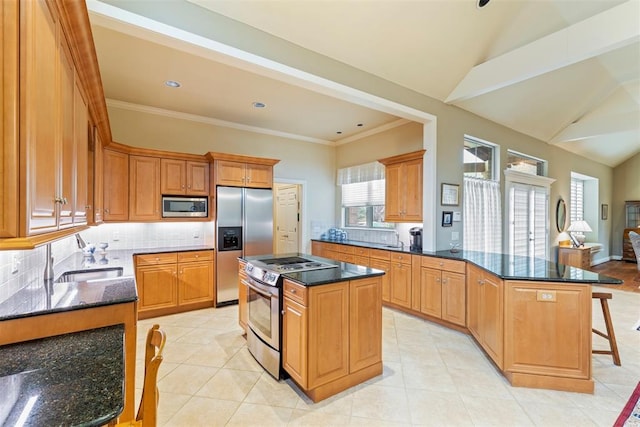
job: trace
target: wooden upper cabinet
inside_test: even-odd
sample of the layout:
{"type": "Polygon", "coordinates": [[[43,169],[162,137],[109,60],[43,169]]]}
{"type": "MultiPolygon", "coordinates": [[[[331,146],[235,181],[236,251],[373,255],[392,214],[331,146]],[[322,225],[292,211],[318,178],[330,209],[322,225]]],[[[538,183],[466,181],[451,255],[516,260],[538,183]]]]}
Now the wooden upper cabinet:
{"type": "Polygon", "coordinates": [[[103,185],[103,217],[104,221],[125,221],[129,219],[129,156],[128,154],[110,150],[104,150],[103,157],[104,174],[103,185]]]}
{"type": "Polygon", "coordinates": [[[58,72],[60,61],[58,53],[59,31],[57,19],[45,1],[24,1],[20,3],[22,19],[20,30],[21,55],[20,62],[21,75],[20,88],[20,124],[20,156],[24,165],[20,170],[20,181],[26,185],[24,193],[25,197],[21,198],[21,218],[26,222],[23,227],[25,235],[57,230],[58,171],[60,154],[60,98],[58,94],[61,85],[58,72]]]}
{"type": "Polygon", "coordinates": [[[423,169],[423,156],[426,150],[420,150],[415,152],[378,160],[385,165],[385,179],[386,183],[385,204],[385,221],[390,222],[421,222],[423,219],[422,211],[423,169]]]}
{"type": "Polygon", "coordinates": [[[220,185],[259,188],[271,188],[273,184],[273,177],[272,166],[255,164],[251,164],[229,161],[218,161],[216,164],[216,172],[217,176],[216,183],[220,185]]]}
{"type": "Polygon", "coordinates": [[[74,93],[74,124],[75,158],[75,175],[74,180],[75,186],[73,194],[74,200],[73,225],[82,225],[87,223],[88,212],[90,208],[88,198],[89,175],[88,171],[89,151],[89,134],[91,130],[87,104],[81,88],[76,82],[74,93]]]}
{"type": "Polygon", "coordinates": [[[209,163],[205,162],[189,161],[162,158],[161,161],[161,193],[164,195],[184,195],[205,196],[209,195],[209,163]]]}
{"type": "Polygon", "coordinates": [[[129,221],[140,221],[157,220],[161,218],[160,168],[160,159],[155,157],[139,156],[130,155],[129,158],[130,171],[129,204],[129,221]]]}
{"type": "Polygon", "coordinates": [[[3,22],[0,26],[0,78],[4,84],[0,88],[0,111],[3,118],[0,122],[0,168],[2,172],[0,176],[0,238],[10,238],[18,236],[18,179],[19,173],[18,169],[19,161],[18,155],[19,143],[18,137],[19,99],[18,51],[19,47],[18,24],[18,1],[8,2],[2,1],[0,5],[0,18],[3,22]]]}
{"type": "Polygon", "coordinates": [[[90,183],[93,182],[92,200],[93,224],[99,224],[103,222],[104,218],[104,159],[103,144],[98,132],[94,130],[94,137],[93,142],[90,146],[93,150],[90,156],[92,160],[92,166],[93,180],[89,180],[90,183]]]}
{"type": "Polygon", "coordinates": [[[272,188],[273,184],[273,166],[279,162],[279,160],[253,157],[221,153],[211,153],[206,156],[214,162],[215,180],[215,185],[257,188],[272,188]]]}

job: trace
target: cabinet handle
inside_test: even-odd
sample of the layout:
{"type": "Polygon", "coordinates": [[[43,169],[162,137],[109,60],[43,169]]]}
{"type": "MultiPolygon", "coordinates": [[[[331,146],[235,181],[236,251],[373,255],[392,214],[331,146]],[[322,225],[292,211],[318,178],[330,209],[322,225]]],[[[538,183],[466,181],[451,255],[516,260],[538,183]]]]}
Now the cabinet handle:
{"type": "Polygon", "coordinates": [[[447,282],[447,279],[443,279],[442,282],[444,284],[448,283],[447,282]]]}
{"type": "Polygon", "coordinates": [[[109,213],[109,208],[104,208],[104,213],[109,214],[110,212],[109,213]]]}
{"type": "Polygon", "coordinates": [[[296,289],[290,289],[290,292],[294,294],[296,293],[296,289]]]}
{"type": "Polygon", "coordinates": [[[439,266],[443,267],[441,266],[443,266],[443,262],[439,262],[439,266]]]}
{"type": "Polygon", "coordinates": [[[283,317],[286,313],[286,311],[284,310],[283,311],[282,309],[281,314],[283,317]]]}
{"type": "Polygon", "coordinates": [[[436,278],[436,282],[440,282],[440,278],[436,278]]]}
{"type": "Polygon", "coordinates": [[[199,254],[198,256],[196,253],[195,258],[199,258],[199,254]]]}

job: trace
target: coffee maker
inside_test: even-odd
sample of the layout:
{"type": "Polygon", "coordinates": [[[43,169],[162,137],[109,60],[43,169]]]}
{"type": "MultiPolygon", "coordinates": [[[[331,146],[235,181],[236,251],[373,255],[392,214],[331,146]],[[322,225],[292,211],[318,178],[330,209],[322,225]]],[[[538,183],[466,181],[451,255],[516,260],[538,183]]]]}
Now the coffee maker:
{"type": "Polygon", "coordinates": [[[422,237],[423,227],[414,227],[409,230],[410,236],[410,251],[422,251],[422,237]]]}

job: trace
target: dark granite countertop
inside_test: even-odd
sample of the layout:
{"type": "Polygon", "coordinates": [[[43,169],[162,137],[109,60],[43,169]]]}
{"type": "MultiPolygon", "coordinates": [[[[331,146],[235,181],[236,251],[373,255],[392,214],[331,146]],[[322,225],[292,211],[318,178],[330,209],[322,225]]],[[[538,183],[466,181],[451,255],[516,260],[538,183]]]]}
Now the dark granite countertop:
{"type": "Polygon", "coordinates": [[[3,395],[0,401],[0,425],[55,426],[68,426],[72,425],[95,426],[104,425],[122,413],[124,400],[124,324],[8,345],[0,346],[0,389],[3,395]]]}
{"type": "Polygon", "coordinates": [[[254,256],[245,256],[241,258],[246,261],[257,260],[265,258],[280,257],[302,257],[311,260],[315,260],[336,266],[336,268],[330,268],[298,272],[292,272],[282,273],[283,277],[290,279],[305,286],[313,286],[322,285],[344,281],[359,279],[384,275],[384,271],[371,268],[333,260],[302,253],[291,253],[289,254],[280,254],[276,255],[270,254],[266,254],[254,256]]]}
{"type": "Polygon", "coordinates": [[[506,254],[476,252],[462,250],[453,254],[450,250],[438,251],[411,251],[407,249],[393,248],[380,244],[352,241],[340,241],[312,239],[316,241],[403,252],[418,255],[465,261],[473,264],[505,280],[549,281],[554,282],[599,284],[622,284],[621,280],[578,268],[537,258],[514,256],[506,254]]]}

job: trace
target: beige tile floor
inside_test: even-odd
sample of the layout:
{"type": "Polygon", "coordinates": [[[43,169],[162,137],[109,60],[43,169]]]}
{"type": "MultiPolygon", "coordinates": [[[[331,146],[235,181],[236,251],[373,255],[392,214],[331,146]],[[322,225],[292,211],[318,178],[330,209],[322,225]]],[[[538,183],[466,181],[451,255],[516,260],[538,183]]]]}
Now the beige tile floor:
{"type": "MultiPolygon", "coordinates": [[[[203,310],[139,321],[138,355],[141,359],[146,330],[154,323],[159,323],[168,335],[158,386],[160,391],[159,426],[282,426],[286,425],[357,426],[396,426],[421,425],[444,426],[611,426],[640,378],[640,332],[631,329],[640,317],[640,295],[613,290],[614,297],[610,304],[622,361],[622,367],[613,366],[611,356],[594,355],[592,365],[596,384],[595,395],[511,387],[487,359],[471,337],[390,309],[384,309],[383,323],[383,375],[316,404],[301,394],[289,380],[278,382],[261,369],[248,352],[237,322],[237,306],[203,310]]],[[[594,326],[602,325],[600,305],[594,305],[594,326]]],[[[137,384],[141,386],[143,373],[140,359],[137,369],[137,384]]],[[[594,346],[605,342],[594,335],[594,346]]]]}

